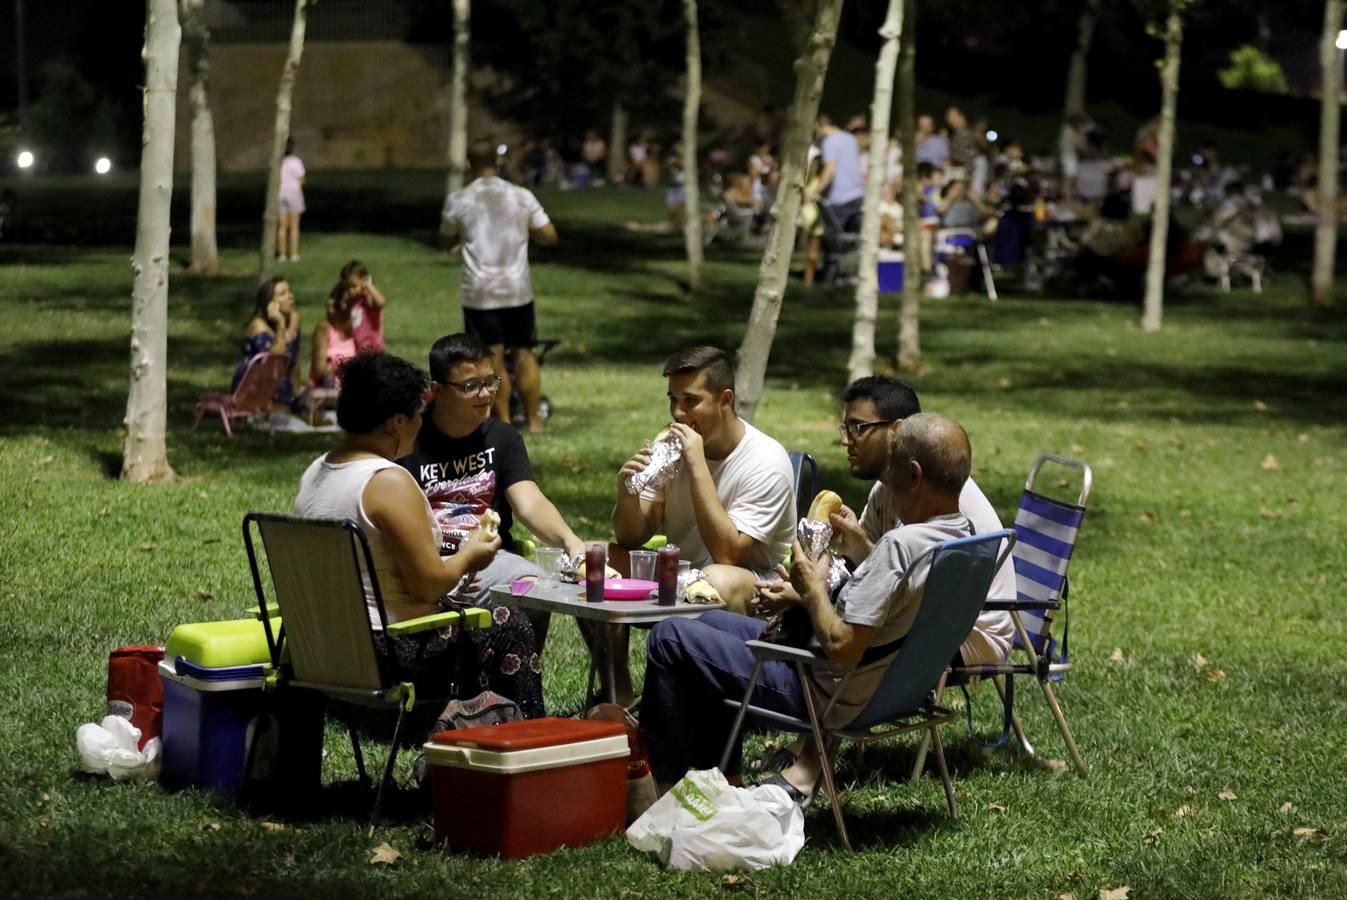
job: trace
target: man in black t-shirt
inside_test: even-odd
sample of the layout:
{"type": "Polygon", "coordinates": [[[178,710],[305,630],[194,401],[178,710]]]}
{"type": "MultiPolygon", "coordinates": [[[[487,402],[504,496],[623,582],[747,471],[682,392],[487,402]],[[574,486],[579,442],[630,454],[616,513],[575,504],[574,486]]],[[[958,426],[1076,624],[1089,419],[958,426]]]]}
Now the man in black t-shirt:
{"type": "MultiPolygon", "coordinates": [[[[441,338],[432,346],[429,359],[433,398],[412,453],[397,461],[413,475],[430,502],[434,520],[442,531],[441,555],[451,555],[476,528],[488,507],[499,515],[502,547],[491,564],[479,573],[478,604],[482,603],[489,588],[525,577],[540,577],[540,570],[518,554],[518,543],[510,531],[516,517],[544,544],[563,548],[568,555],[584,554],[584,545],[536,485],[523,439],[513,427],[491,416],[500,381],[493,369],[491,348],[477,336],[460,333],[441,338]]],[[[541,650],[547,627],[547,614],[531,615],[541,650]]]]}

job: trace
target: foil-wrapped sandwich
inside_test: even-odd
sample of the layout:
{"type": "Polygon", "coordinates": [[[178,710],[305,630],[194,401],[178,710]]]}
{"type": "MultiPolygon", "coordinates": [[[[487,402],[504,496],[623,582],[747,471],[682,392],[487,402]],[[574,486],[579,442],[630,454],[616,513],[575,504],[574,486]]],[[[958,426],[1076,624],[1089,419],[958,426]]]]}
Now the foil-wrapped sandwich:
{"type": "Polygon", "coordinates": [[[627,482],[627,491],[631,494],[639,494],[648,489],[659,490],[669,483],[676,475],[680,466],[684,449],[681,438],[669,428],[664,428],[649,445],[650,459],[645,468],[630,477],[627,482]]]}
{"type": "Polygon", "coordinates": [[[829,490],[819,491],[814,499],[805,517],[800,520],[797,526],[797,535],[800,542],[812,559],[817,559],[828,546],[832,536],[832,529],[829,519],[830,515],[840,510],[843,504],[839,495],[829,490]]]}
{"type": "MultiPolygon", "coordinates": [[[[797,526],[797,536],[801,545],[812,559],[818,559],[828,547],[832,537],[832,529],[828,516],[841,510],[843,504],[839,494],[825,489],[816,495],[806,516],[800,520],[797,526]]],[[[833,556],[826,581],[829,594],[833,594],[850,578],[850,572],[842,558],[833,556]]]]}

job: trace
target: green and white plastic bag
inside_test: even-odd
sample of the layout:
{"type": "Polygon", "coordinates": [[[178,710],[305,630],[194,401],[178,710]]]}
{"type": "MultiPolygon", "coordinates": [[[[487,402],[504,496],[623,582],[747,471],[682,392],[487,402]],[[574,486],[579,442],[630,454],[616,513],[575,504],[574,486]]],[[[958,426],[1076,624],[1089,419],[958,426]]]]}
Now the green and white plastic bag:
{"type": "Polygon", "coordinates": [[[742,788],[731,786],[718,769],[691,771],[627,829],[627,840],[635,849],[656,854],[660,861],[672,869],[720,871],[737,869],[754,870],[791,863],[804,843],[803,814],[782,788],[770,785],[742,788]]]}

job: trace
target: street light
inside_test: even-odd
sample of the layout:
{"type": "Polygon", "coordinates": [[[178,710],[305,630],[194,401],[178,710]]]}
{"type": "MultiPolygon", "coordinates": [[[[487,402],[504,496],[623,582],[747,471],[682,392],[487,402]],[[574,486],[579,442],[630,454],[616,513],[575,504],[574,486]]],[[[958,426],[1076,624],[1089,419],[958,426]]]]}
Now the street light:
{"type": "Polygon", "coordinates": [[[16,160],[17,166],[21,169],[29,169],[33,167],[35,163],[35,155],[30,151],[25,149],[20,151],[17,155],[16,160]]]}
{"type": "Polygon", "coordinates": [[[104,156],[98,158],[95,163],[94,168],[95,172],[100,175],[105,175],[109,173],[112,167],[112,163],[108,157],[104,156]]]}
{"type": "Polygon", "coordinates": [[[1347,50],[1347,29],[1339,30],[1335,44],[1338,50],[1347,50]]]}

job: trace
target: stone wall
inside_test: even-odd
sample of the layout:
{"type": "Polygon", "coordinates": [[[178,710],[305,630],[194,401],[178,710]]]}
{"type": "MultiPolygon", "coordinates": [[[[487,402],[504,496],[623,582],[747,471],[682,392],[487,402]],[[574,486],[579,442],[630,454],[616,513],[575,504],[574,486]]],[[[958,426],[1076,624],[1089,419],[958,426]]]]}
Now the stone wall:
{"type": "MultiPolygon", "coordinates": [[[[350,42],[326,41],[306,45],[293,97],[291,134],[307,167],[315,169],[438,168],[446,166],[449,108],[448,48],[437,46],[417,46],[391,40],[350,42]]],[[[218,165],[221,171],[265,169],[271,148],[276,91],[287,48],[283,43],[220,43],[211,47],[211,90],[216,132],[218,165]]],[[[179,79],[176,166],[183,171],[190,169],[189,79],[184,67],[179,79]]],[[[518,127],[496,120],[470,100],[469,137],[484,135],[510,143],[518,142],[518,127]]],[[[475,73],[475,77],[490,77],[490,73],[475,73]]]]}

